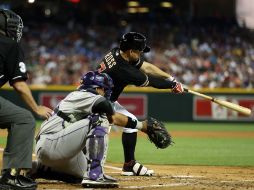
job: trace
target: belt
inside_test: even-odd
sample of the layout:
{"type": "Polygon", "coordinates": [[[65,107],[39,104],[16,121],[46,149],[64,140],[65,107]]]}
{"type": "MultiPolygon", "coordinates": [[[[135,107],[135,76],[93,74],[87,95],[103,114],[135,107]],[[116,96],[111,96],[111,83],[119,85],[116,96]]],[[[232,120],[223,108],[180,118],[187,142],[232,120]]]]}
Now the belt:
{"type": "Polygon", "coordinates": [[[65,120],[65,121],[70,122],[71,120],[71,118],[66,115],[66,114],[61,111],[57,111],[56,114],[58,116],[65,120]]]}
{"type": "MultiPolygon", "coordinates": [[[[57,107],[54,111],[55,114],[60,117],[64,120],[68,122],[72,121],[71,120],[71,119],[68,115],[61,111],[60,111],[57,107]]],[[[36,136],[35,140],[36,144],[40,139],[40,135],[39,135],[37,136],[36,136]]]]}
{"type": "Polygon", "coordinates": [[[56,115],[60,117],[66,121],[69,122],[71,121],[71,119],[68,115],[61,111],[57,108],[55,108],[54,113],[55,111],[56,115]]]}

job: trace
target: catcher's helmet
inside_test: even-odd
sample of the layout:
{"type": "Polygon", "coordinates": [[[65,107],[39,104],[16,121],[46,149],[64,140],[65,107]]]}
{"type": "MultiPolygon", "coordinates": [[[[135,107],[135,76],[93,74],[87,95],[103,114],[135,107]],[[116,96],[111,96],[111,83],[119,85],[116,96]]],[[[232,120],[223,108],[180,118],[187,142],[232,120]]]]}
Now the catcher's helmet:
{"type": "Polygon", "coordinates": [[[100,73],[91,71],[82,76],[81,80],[81,84],[78,89],[80,90],[84,89],[84,90],[88,89],[103,88],[105,92],[105,94],[104,96],[108,99],[110,98],[112,91],[113,85],[113,81],[109,75],[105,73],[100,73]]]}
{"type": "Polygon", "coordinates": [[[145,36],[139,33],[135,32],[129,32],[125,34],[124,34],[121,39],[120,42],[120,48],[123,52],[124,51],[131,49],[138,50],[143,52],[146,53],[150,51],[150,47],[146,45],[146,40],[145,36]]]}
{"type": "Polygon", "coordinates": [[[13,12],[13,11],[5,9],[1,9],[0,7],[0,29],[2,30],[6,33],[6,37],[7,36],[18,42],[19,42],[22,36],[23,22],[20,16],[13,12]]]}

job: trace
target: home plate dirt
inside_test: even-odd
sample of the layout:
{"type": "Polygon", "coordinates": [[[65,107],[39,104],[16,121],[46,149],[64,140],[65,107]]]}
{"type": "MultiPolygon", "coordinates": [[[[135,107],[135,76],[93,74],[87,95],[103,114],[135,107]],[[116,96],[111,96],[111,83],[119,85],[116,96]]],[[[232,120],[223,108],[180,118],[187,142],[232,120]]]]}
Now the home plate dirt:
{"type": "MultiPolygon", "coordinates": [[[[160,190],[158,189],[169,190],[204,190],[208,189],[215,190],[254,190],[254,167],[242,167],[200,166],[185,166],[153,165],[147,165],[151,168],[154,169],[156,173],[154,176],[148,177],[130,176],[128,177],[120,175],[120,164],[115,164],[107,163],[105,169],[106,173],[118,179],[120,185],[118,189],[153,189],[160,190]]],[[[82,189],[81,184],[67,184],[62,182],[56,181],[50,181],[42,179],[38,179],[39,187],[38,189],[82,189]]]]}

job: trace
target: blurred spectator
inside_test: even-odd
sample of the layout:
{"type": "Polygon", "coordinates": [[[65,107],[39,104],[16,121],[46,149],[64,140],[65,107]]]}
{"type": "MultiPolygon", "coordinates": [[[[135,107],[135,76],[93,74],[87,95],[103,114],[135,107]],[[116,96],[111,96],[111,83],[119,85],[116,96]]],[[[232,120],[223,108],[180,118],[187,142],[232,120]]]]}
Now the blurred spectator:
{"type": "Polygon", "coordinates": [[[126,28],[122,28],[111,26],[84,26],[80,23],[76,23],[71,20],[67,25],[60,25],[47,23],[38,25],[32,24],[27,27],[23,42],[23,46],[28,52],[27,62],[29,66],[30,74],[30,83],[35,84],[45,84],[72,85],[77,83],[82,74],[94,68],[100,60],[105,51],[113,46],[120,35],[128,30],[142,32],[149,37],[149,43],[153,50],[147,55],[146,59],[155,64],[165,71],[174,74],[176,78],[184,84],[190,87],[201,88],[217,88],[221,87],[238,88],[254,88],[254,46],[253,42],[246,38],[240,28],[234,25],[223,27],[214,25],[210,26],[205,26],[194,24],[190,26],[184,25],[175,25],[174,27],[167,25],[143,23],[145,31],[140,30],[140,25],[134,23],[126,28]]]}

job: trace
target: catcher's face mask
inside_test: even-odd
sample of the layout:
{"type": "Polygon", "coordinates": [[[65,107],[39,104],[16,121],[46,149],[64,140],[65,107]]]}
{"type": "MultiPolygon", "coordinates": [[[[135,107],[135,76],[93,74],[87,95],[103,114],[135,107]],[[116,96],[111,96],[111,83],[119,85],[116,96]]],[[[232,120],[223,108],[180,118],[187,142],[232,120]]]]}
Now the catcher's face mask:
{"type": "Polygon", "coordinates": [[[81,78],[81,84],[79,88],[78,88],[79,90],[86,89],[94,89],[99,87],[100,88],[104,89],[105,94],[104,97],[108,98],[109,100],[112,92],[113,85],[113,81],[110,76],[105,73],[99,73],[91,71],[87,73],[81,78]]]}
{"type": "Polygon", "coordinates": [[[1,21],[0,26],[1,29],[5,32],[7,36],[18,42],[20,41],[22,36],[23,22],[20,16],[13,12],[13,11],[5,9],[0,9],[0,17],[2,17],[0,20],[1,21]]]}

